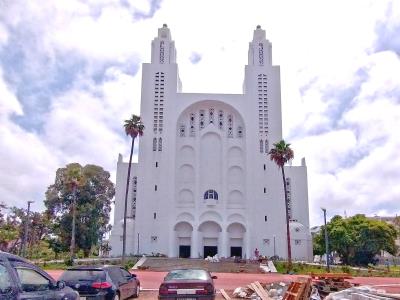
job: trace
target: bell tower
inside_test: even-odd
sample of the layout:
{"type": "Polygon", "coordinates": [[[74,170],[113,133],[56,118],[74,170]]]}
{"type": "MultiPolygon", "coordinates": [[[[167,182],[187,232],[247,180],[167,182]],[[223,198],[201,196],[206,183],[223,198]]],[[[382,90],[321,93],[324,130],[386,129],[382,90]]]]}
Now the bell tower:
{"type": "Polygon", "coordinates": [[[175,44],[173,40],[172,42],[170,30],[167,26],[167,24],[163,24],[163,27],[158,29],[158,36],[152,40],[152,47],[151,64],[171,64],[176,63],[176,53],[175,44]]]}

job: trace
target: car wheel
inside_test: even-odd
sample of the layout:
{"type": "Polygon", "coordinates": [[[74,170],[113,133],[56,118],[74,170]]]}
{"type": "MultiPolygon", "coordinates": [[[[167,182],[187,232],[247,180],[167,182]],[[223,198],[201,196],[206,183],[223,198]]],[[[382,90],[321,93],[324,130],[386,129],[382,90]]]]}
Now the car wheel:
{"type": "Polygon", "coordinates": [[[137,285],[137,286],[134,296],[133,294],[133,298],[138,298],[140,293],[140,285],[137,285]]]}
{"type": "Polygon", "coordinates": [[[120,300],[119,294],[117,293],[116,293],[113,299],[114,300],[120,300]]]}

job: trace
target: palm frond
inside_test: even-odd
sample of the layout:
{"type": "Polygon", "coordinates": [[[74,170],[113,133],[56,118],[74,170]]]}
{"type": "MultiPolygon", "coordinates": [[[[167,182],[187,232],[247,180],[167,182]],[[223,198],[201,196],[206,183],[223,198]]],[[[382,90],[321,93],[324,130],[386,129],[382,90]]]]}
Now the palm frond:
{"type": "Polygon", "coordinates": [[[294,158],[294,153],[292,149],[290,147],[291,144],[287,143],[283,140],[282,140],[277,143],[274,143],[274,148],[271,149],[268,154],[270,155],[270,160],[275,162],[279,167],[283,167],[287,162],[294,158]]]}
{"type": "Polygon", "coordinates": [[[141,120],[141,117],[136,115],[132,114],[131,118],[127,120],[124,121],[124,125],[125,133],[133,138],[135,138],[139,135],[140,136],[142,136],[144,131],[144,125],[141,120]]]}

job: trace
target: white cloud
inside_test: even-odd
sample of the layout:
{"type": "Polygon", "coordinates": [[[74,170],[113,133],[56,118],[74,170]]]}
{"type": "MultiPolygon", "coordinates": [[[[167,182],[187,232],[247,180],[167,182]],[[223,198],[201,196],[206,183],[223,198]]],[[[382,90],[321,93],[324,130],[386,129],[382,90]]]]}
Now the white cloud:
{"type": "Polygon", "coordinates": [[[166,0],[160,4],[156,1],[107,0],[95,1],[60,0],[55,1],[11,1],[6,10],[0,13],[0,62],[13,72],[1,73],[8,80],[0,80],[0,128],[2,134],[0,154],[6,158],[0,165],[3,174],[12,174],[2,179],[1,189],[5,200],[19,205],[33,194],[40,201],[57,168],[71,161],[100,164],[114,174],[118,152],[128,155],[129,145],[122,135],[122,121],[132,113],[139,113],[140,88],[141,78],[138,63],[150,61],[151,42],[162,23],[167,23],[176,43],[179,68],[184,91],[235,93],[241,92],[249,42],[256,25],[261,24],[273,46],[273,63],[281,66],[284,138],[289,137],[298,158],[305,156],[308,162],[311,220],[313,224],[321,220],[319,206],[326,206],[331,213],[382,212],[395,213],[394,202],[398,198],[399,161],[395,155],[400,143],[395,129],[400,128],[399,95],[400,62],[397,55],[390,51],[374,53],[375,49],[393,50],[386,45],[398,27],[396,12],[388,13],[388,7],[395,10],[397,4],[391,1],[294,1],[290,0],[276,1],[253,0],[249,1],[188,1],[166,0]],[[31,84],[35,85],[30,96],[47,109],[43,115],[32,115],[22,90],[31,84]],[[39,119],[42,123],[40,130],[25,129],[11,117],[16,115],[26,119],[39,119]],[[9,61],[9,55],[1,51],[17,37],[19,41],[14,46],[22,61],[9,61]],[[202,57],[196,64],[190,63],[194,52],[202,57]],[[48,91],[50,104],[45,104],[41,94],[48,91]],[[15,190],[19,183],[23,188],[15,190]],[[376,24],[381,24],[377,33],[376,24]]]}
{"type": "Polygon", "coordinates": [[[25,205],[26,201],[34,199],[40,202],[43,198],[45,188],[50,182],[50,174],[49,170],[54,170],[56,166],[56,159],[46,144],[44,144],[36,134],[27,132],[12,122],[10,118],[13,114],[22,115],[22,108],[17,98],[4,81],[0,73],[0,158],[0,187],[1,201],[7,204],[20,206],[25,205]]]}
{"type": "Polygon", "coordinates": [[[4,25],[3,26],[0,22],[0,47],[4,44],[6,44],[8,40],[9,37],[8,32],[5,28],[4,25]]]}
{"type": "Polygon", "coordinates": [[[22,115],[23,111],[21,106],[18,100],[14,94],[14,93],[3,79],[3,72],[1,68],[0,69],[0,120],[7,117],[12,114],[22,115]]]}

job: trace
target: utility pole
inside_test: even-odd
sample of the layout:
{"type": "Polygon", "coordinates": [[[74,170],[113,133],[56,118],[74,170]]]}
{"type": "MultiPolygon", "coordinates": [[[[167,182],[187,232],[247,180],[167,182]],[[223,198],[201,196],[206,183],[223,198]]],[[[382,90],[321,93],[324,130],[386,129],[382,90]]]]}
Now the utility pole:
{"type": "Polygon", "coordinates": [[[27,201],[28,206],[27,211],[27,213],[24,226],[24,236],[22,244],[22,256],[25,257],[26,257],[26,245],[28,237],[28,227],[30,211],[30,207],[31,203],[34,203],[34,201],[27,201]]]}
{"type": "Polygon", "coordinates": [[[330,272],[329,257],[329,247],[328,234],[327,230],[326,215],[326,209],[324,208],[320,208],[322,209],[324,213],[324,217],[325,239],[326,257],[326,262],[327,272],[330,272]]]}

